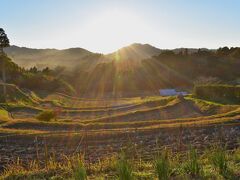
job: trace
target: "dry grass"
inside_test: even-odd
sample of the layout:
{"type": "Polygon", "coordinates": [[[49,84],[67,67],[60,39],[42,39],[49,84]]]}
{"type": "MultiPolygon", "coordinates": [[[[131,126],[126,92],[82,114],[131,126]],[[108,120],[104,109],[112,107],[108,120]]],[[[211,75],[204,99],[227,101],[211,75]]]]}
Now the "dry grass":
{"type": "Polygon", "coordinates": [[[12,163],[6,166],[4,172],[0,175],[0,179],[8,180],[13,179],[71,179],[119,179],[164,179],[168,178],[179,179],[239,179],[240,165],[237,157],[239,156],[239,149],[232,151],[226,151],[224,148],[220,147],[207,149],[199,154],[196,149],[191,148],[186,152],[173,154],[169,151],[159,152],[161,155],[153,161],[144,161],[140,159],[134,159],[127,154],[123,157],[122,153],[110,156],[95,163],[84,163],[84,156],[77,154],[70,156],[62,155],[61,161],[57,161],[54,155],[48,155],[43,161],[35,160],[28,161],[27,163],[23,163],[19,158],[12,163]]]}

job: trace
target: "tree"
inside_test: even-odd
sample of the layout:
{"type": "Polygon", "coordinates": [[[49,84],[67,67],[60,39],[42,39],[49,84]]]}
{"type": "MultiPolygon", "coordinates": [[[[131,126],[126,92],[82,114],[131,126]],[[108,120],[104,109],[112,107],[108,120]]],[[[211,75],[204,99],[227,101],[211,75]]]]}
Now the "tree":
{"type": "Polygon", "coordinates": [[[3,48],[8,47],[10,46],[9,41],[9,40],[6,33],[5,32],[1,27],[0,30],[0,53],[3,53],[3,48]]]}
{"type": "Polygon", "coordinates": [[[231,50],[227,47],[222,47],[224,48],[219,48],[217,51],[217,55],[221,56],[225,56],[229,55],[230,51],[231,50]]]}
{"type": "Polygon", "coordinates": [[[36,66],[32,67],[31,67],[29,71],[32,73],[36,74],[37,72],[38,74],[38,70],[36,66]]]}
{"type": "MultiPolygon", "coordinates": [[[[5,32],[1,27],[0,30],[0,55],[1,57],[5,56],[5,54],[3,50],[5,47],[9,47],[10,45],[9,40],[6,33],[5,32]]],[[[5,67],[5,63],[3,58],[2,60],[2,79],[4,84],[3,85],[3,94],[6,95],[6,86],[5,84],[6,80],[5,67]]]]}
{"type": "Polygon", "coordinates": [[[49,67],[47,67],[43,69],[42,72],[43,73],[48,75],[50,72],[50,71],[49,67]]]}

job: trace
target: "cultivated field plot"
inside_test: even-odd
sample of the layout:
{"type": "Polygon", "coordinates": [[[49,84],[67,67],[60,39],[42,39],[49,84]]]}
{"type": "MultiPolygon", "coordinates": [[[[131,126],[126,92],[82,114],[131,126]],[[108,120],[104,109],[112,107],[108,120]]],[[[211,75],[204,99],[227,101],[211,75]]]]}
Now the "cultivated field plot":
{"type": "Polygon", "coordinates": [[[8,164],[19,158],[24,164],[36,158],[43,162],[46,155],[46,149],[49,154],[54,154],[57,160],[62,160],[63,155],[70,155],[78,153],[84,154],[84,158],[87,163],[95,163],[102,159],[111,157],[125,149],[134,148],[134,156],[141,156],[141,160],[149,160],[153,158],[153,154],[166,147],[170,148],[173,152],[180,152],[184,151],[191,145],[198,148],[200,150],[210,146],[216,142],[220,142],[226,145],[228,149],[232,149],[238,146],[238,139],[240,136],[240,106],[221,104],[198,99],[191,96],[181,97],[157,97],[110,99],[82,99],[68,96],[61,94],[55,94],[49,96],[44,99],[38,99],[34,102],[24,100],[22,103],[10,103],[2,105],[5,109],[2,110],[2,118],[0,126],[0,162],[1,171],[8,164]],[[56,112],[56,117],[49,121],[37,120],[36,117],[40,112],[45,112],[49,110],[56,112]]]}

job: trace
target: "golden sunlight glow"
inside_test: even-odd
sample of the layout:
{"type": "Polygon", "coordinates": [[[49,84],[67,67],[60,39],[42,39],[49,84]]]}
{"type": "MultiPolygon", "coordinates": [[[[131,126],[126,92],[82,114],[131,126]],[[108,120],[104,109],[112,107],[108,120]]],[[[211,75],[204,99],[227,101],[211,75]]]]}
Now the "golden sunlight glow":
{"type": "Polygon", "coordinates": [[[110,10],[97,14],[96,12],[95,16],[91,17],[88,21],[83,27],[84,27],[81,31],[84,35],[84,44],[88,44],[88,46],[95,44],[96,49],[100,47],[103,51],[108,53],[113,51],[121,47],[133,43],[131,42],[136,42],[143,37],[148,33],[152,33],[150,27],[144,19],[144,18],[139,15],[132,12],[121,10],[110,10]]]}

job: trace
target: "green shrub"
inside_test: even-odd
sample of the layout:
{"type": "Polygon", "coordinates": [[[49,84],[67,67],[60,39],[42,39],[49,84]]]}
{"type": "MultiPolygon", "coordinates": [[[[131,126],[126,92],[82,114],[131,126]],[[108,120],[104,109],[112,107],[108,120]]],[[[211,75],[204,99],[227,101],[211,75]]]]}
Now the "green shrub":
{"type": "Polygon", "coordinates": [[[6,109],[1,109],[0,107],[0,118],[3,119],[9,119],[9,115],[8,111],[4,110],[6,109]]]}
{"type": "Polygon", "coordinates": [[[194,95],[200,98],[212,100],[232,102],[240,103],[240,86],[222,85],[222,84],[220,85],[205,85],[195,86],[194,89],[194,95]]]}
{"type": "Polygon", "coordinates": [[[6,100],[5,96],[1,94],[0,97],[0,103],[5,103],[6,101],[6,100]]]}
{"type": "Polygon", "coordinates": [[[56,113],[53,111],[49,111],[51,110],[47,111],[43,111],[39,113],[36,117],[38,120],[43,121],[49,121],[53,119],[56,119],[56,113]]]}

